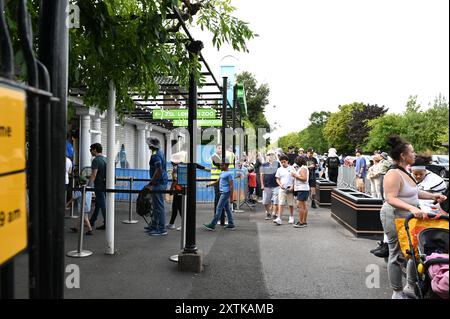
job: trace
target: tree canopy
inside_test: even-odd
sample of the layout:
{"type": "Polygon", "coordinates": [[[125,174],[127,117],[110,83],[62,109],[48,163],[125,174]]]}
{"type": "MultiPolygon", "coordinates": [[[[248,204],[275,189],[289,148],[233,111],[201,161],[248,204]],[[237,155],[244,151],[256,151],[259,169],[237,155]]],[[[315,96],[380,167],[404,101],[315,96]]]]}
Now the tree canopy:
{"type": "Polygon", "coordinates": [[[73,0],[80,8],[81,28],[71,30],[70,53],[70,82],[72,86],[86,86],[85,102],[89,105],[96,105],[101,109],[107,109],[107,93],[110,79],[115,83],[117,93],[118,111],[122,112],[122,108],[132,109],[134,105],[129,94],[130,90],[142,92],[146,95],[157,96],[159,88],[156,79],[157,75],[170,77],[183,86],[188,86],[189,74],[193,73],[201,85],[201,68],[197,58],[191,59],[185,45],[189,43],[187,35],[180,30],[180,22],[167,16],[177,9],[187,21],[188,25],[196,25],[213,33],[213,41],[218,49],[225,43],[230,43],[235,50],[247,51],[246,41],[255,36],[246,23],[232,16],[235,8],[231,6],[230,0],[205,0],[196,2],[173,0],[107,0],[101,1],[73,0]]]}
{"type": "Polygon", "coordinates": [[[255,128],[265,128],[270,130],[270,126],[264,114],[265,108],[269,103],[269,99],[270,91],[268,84],[264,83],[259,85],[255,77],[252,73],[248,72],[243,72],[237,76],[236,81],[243,84],[245,89],[246,98],[247,106],[247,114],[246,118],[253,124],[255,128]]]}
{"type": "Polygon", "coordinates": [[[442,145],[443,142],[448,142],[449,134],[449,112],[448,103],[440,94],[435,100],[432,106],[423,112],[421,105],[417,103],[417,96],[411,96],[407,103],[405,112],[401,114],[387,114],[369,122],[370,132],[366,142],[366,150],[387,149],[386,141],[386,137],[394,133],[400,135],[412,143],[417,153],[418,152],[436,151],[441,152],[446,150],[442,145]]]}
{"type": "Polygon", "coordinates": [[[289,146],[301,147],[305,149],[312,147],[316,152],[323,153],[328,150],[328,144],[323,134],[323,129],[325,126],[331,113],[329,112],[322,111],[320,112],[313,112],[309,119],[310,123],[308,127],[298,132],[291,133],[283,137],[278,140],[278,146],[286,151],[289,146]]]}
{"type": "Polygon", "coordinates": [[[308,127],[299,132],[290,133],[278,139],[278,145],[284,149],[291,145],[304,148],[312,147],[320,153],[326,152],[328,147],[334,147],[342,154],[352,154],[356,148],[360,148],[364,151],[370,153],[376,150],[388,150],[387,143],[387,137],[393,134],[399,135],[411,142],[417,152],[448,152],[443,143],[448,143],[449,137],[449,106],[445,98],[440,94],[426,110],[422,110],[422,106],[417,101],[417,96],[411,96],[407,101],[404,112],[400,114],[387,113],[387,108],[369,104],[355,103],[339,106],[338,111],[333,113],[325,112],[315,112],[311,115],[308,127]]]}
{"type": "MultiPolygon", "coordinates": [[[[187,86],[190,72],[202,83],[201,68],[197,57],[191,59],[185,45],[189,45],[189,37],[182,31],[180,21],[173,18],[173,11],[178,11],[188,26],[198,26],[212,33],[214,45],[219,48],[225,43],[229,43],[235,50],[248,51],[246,42],[256,36],[245,22],[233,16],[235,9],[229,0],[202,0],[198,1],[184,0],[107,0],[100,1],[85,0],[71,0],[70,3],[77,6],[80,12],[80,27],[70,29],[69,60],[69,87],[81,87],[85,90],[84,103],[89,106],[96,106],[102,110],[106,109],[108,105],[107,99],[110,81],[114,82],[116,89],[118,115],[123,114],[124,110],[135,108],[129,92],[142,92],[144,96],[157,96],[159,89],[156,79],[157,75],[170,77],[183,86],[187,86]]],[[[13,39],[17,40],[17,28],[15,23],[16,1],[10,1],[7,5],[8,22],[13,35],[13,39]]],[[[37,22],[39,14],[39,0],[28,0],[31,15],[33,19],[33,31],[37,34],[37,22]]],[[[18,45],[16,61],[19,66],[24,66],[18,45]]]]}

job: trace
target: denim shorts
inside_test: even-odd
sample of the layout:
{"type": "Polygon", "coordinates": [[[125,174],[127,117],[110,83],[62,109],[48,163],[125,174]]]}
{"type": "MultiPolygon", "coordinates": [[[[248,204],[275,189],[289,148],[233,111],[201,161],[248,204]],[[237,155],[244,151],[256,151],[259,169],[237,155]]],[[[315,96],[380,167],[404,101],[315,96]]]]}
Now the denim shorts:
{"type": "Polygon", "coordinates": [[[307,201],[309,196],[309,191],[298,191],[296,196],[298,202],[299,201],[307,201]]]}

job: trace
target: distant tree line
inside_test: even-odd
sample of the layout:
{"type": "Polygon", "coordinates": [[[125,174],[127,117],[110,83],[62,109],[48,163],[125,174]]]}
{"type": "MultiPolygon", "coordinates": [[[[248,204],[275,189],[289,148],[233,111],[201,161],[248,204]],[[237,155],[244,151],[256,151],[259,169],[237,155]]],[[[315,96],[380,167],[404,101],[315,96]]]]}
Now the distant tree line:
{"type": "Polygon", "coordinates": [[[356,148],[360,148],[365,152],[370,153],[376,150],[387,150],[386,138],[393,133],[401,135],[412,143],[417,152],[426,153],[448,152],[443,143],[449,141],[449,106],[444,96],[438,95],[428,109],[423,110],[421,105],[417,102],[417,96],[410,96],[407,102],[405,111],[399,114],[393,113],[388,113],[388,107],[359,103],[340,105],[337,112],[313,112],[309,119],[310,124],[303,130],[285,135],[278,140],[278,146],[284,149],[291,145],[304,148],[313,147],[318,153],[325,153],[329,147],[334,147],[342,154],[353,154],[356,148]]]}

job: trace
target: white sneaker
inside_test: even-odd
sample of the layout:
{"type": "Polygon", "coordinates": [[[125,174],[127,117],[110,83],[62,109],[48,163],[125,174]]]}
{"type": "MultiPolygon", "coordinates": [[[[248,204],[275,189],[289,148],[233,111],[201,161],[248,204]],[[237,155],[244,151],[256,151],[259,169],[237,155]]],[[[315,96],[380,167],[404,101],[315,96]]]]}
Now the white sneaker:
{"type": "Polygon", "coordinates": [[[408,298],[404,293],[403,291],[394,291],[392,295],[392,298],[390,299],[408,299],[408,298]]]}
{"type": "Polygon", "coordinates": [[[291,216],[290,215],[288,223],[290,224],[294,224],[294,218],[295,217],[291,216]]]}
{"type": "Polygon", "coordinates": [[[177,231],[181,231],[181,227],[182,226],[176,228],[177,231]]]}
{"type": "Polygon", "coordinates": [[[414,285],[407,283],[403,289],[404,296],[405,295],[411,299],[417,299],[417,296],[415,292],[414,285]]]}
{"type": "Polygon", "coordinates": [[[274,222],[278,225],[282,225],[282,220],[279,218],[275,219],[274,222]]]}
{"type": "Polygon", "coordinates": [[[167,229],[172,230],[176,229],[176,227],[172,224],[168,224],[166,227],[167,229]]]}

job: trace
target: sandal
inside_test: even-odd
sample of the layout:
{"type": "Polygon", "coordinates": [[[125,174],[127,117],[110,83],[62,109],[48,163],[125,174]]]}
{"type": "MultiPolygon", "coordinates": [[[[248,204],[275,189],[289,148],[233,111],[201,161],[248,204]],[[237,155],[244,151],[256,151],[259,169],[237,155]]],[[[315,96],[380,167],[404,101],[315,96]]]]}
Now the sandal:
{"type": "Polygon", "coordinates": [[[89,235],[93,235],[93,231],[91,230],[89,230],[84,234],[89,235]]]}
{"type": "Polygon", "coordinates": [[[78,229],[74,227],[71,227],[70,230],[71,232],[76,233],[78,232],[78,229]]]}

